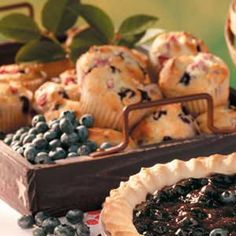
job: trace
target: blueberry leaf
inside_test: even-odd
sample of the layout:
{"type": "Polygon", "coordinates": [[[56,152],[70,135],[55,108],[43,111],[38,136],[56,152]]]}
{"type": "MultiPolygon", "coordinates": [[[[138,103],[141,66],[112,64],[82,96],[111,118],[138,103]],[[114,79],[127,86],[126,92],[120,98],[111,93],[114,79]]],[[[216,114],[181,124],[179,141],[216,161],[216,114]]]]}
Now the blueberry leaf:
{"type": "Polygon", "coordinates": [[[80,55],[85,52],[93,45],[101,45],[105,42],[100,38],[100,36],[95,29],[94,29],[90,27],[81,31],[74,37],[70,47],[70,56],[73,61],[76,61],[79,56],[80,55]]]}
{"type": "Polygon", "coordinates": [[[32,18],[23,14],[15,13],[3,17],[0,21],[0,33],[8,37],[16,40],[19,42],[25,43],[31,40],[35,40],[40,38],[41,34],[39,29],[37,25],[32,18]]]}
{"type": "Polygon", "coordinates": [[[123,37],[115,43],[118,45],[127,46],[125,47],[133,48],[136,44],[136,43],[140,41],[140,39],[144,36],[145,32],[142,33],[134,35],[128,35],[123,37]]]}
{"type": "Polygon", "coordinates": [[[75,24],[78,17],[78,15],[73,12],[71,12],[70,8],[72,8],[80,2],[77,0],[48,0],[44,6],[43,10],[42,11],[42,23],[45,28],[52,32],[56,35],[63,35],[64,32],[70,28],[75,24]]]}
{"type": "Polygon", "coordinates": [[[136,15],[129,17],[123,21],[119,28],[118,33],[123,36],[140,34],[141,33],[145,32],[147,29],[151,27],[157,22],[158,18],[154,16],[152,16],[140,14],[141,15],[136,15]]]}
{"type": "Polygon", "coordinates": [[[114,26],[112,21],[108,15],[103,11],[99,8],[91,5],[85,4],[80,4],[82,5],[78,5],[75,9],[71,9],[77,12],[78,15],[79,13],[89,25],[95,30],[96,30],[99,35],[99,36],[104,42],[105,43],[110,43],[114,36],[114,26]]]}
{"type": "Polygon", "coordinates": [[[65,58],[66,54],[62,47],[58,44],[51,41],[44,41],[36,40],[28,43],[22,47],[20,49],[17,53],[15,58],[16,62],[29,62],[33,61],[38,62],[44,62],[60,60],[65,58]]]}

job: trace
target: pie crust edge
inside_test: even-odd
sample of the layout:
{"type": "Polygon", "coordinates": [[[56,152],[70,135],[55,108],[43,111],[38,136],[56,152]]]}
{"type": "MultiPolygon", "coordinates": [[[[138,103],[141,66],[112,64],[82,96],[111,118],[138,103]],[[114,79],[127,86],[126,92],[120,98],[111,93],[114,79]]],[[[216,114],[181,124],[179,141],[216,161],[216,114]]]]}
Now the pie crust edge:
{"type": "Polygon", "coordinates": [[[165,187],[166,186],[172,185],[183,179],[186,179],[191,177],[198,178],[202,178],[215,173],[224,174],[236,174],[236,152],[229,155],[221,155],[217,154],[206,157],[200,157],[191,159],[188,161],[174,160],[165,164],[157,164],[149,168],[142,168],[138,174],[131,176],[127,182],[121,182],[119,188],[110,191],[110,196],[106,198],[101,215],[101,222],[106,236],[135,236],[140,235],[133,224],[133,210],[137,204],[145,201],[147,193],[152,193],[165,187]]]}

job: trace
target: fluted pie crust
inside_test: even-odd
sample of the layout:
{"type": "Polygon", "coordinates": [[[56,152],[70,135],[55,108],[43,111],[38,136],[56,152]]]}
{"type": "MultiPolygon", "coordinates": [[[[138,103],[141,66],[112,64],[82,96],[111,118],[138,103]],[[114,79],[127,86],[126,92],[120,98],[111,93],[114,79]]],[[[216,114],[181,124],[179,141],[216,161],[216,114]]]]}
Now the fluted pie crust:
{"type": "Polygon", "coordinates": [[[236,174],[236,153],[228,155],[220,155],[216,154],[209,157],[201,157],[192,159],[186,162],[179,160],[174,160],[166,164],[157,164],[150,168],[142,168],[138,174],[131,176],[127,182],[121,182],[120,187],[110,192],[110,196],[106,198],[101,215],[101,222],[106,236],[133,236],[140,235],[133,224],[133,210],[137,204],[145,201],[148,193],[153,194],[156,190],[160,190],[166,186],[172,185],[183,179],[186,179],[191,177],[200,178],[208,176],[215,173],[224,174],[236,174]]]}

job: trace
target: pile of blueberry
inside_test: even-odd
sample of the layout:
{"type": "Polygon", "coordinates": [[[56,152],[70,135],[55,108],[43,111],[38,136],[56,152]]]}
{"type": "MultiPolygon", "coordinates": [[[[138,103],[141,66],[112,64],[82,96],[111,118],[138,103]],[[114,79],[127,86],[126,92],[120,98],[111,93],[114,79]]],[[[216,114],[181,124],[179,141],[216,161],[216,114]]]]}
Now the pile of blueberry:
{"type": "Polygon", "coordinates": [[[66,223],[61,223],[60,219],[56,218],[57,217],[52,217],[48,214],[44,212],[38,212],[34,217],[31,215],[26,215],[21,217],[18,221],[18,225],[23,229],[27,229],[34,228],[33,231],[33,236],[45,236],[49,235],[60,236],[89,236],[90,234],[90,230],[88,226],[83,222],[84,215],[82,211],[77,209],[72,210],[68,211],[65,217],[66,219],[66,223]]]}
{"type": "Polygon", "coordinates": [[[36,115],[32,120],[32,127],[25,127],[21,128],[12,134],[7,134],[4,139],[4,142],[17,152],[26,158],[31,164],[48,164],[53,163],[57,160],[64,159],[68,157],[73,157],[77,156],[88,155],[92,152],[96,151],[98,147],[96,143],[88,139],[88,128],[92,127],[94,122],[93,117],[88,114],[82,116],[78,121],[74,112],[66,111],[61,114],[60,118],[51,121],[47,123],[43,115],[36,115]]]}

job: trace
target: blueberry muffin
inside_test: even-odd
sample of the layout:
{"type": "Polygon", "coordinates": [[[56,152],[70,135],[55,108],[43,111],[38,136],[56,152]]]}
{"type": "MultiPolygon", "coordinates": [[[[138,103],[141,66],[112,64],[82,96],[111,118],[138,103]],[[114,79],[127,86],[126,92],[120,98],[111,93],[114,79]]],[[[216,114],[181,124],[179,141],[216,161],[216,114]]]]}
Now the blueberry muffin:
{"type": "MultiPolygon", "coordinates": [[[[236,109],[233,107],[229,108],[225,107],[218,107],[214,109],[214,126],[218,128],[225,128],[225,127],[229,128],[231,127],[235,129],[236,127],[236,109]]],[[[208,129],[207,122],[207,113],[203,113],[196,118],[196,120],[199,125],[200,130],[204,133],[209,133],[207,134],[213,133],[208,129]]]]}
{"type": "MultiPolygon", "coordinates": [[[[200,53],[195,56],[183,56],[176,58],[170,59],[165,65],[162,70],[160,74],[159,86],[166,97],[175,97],[188,95],[202,93],[207,93],[212,96],[214,102],[214,106],[223,106],[228,103],[229,93],[229,70],[225,63],[219,58],[211,54],[205,53],[200,53]]],[[[205,102],[200,100],[200,101],[189,102],[186,106],[189,110],[191,112],[195,115],[206,111],[206,106],[205,102]]]]}
{"type": "Polygon", "coordinates": [[[37,90],[36,91],[34,95],[34,107],[36,111],[41,112],[45,112],[51,109],[65,99],[76,101],[79,101],[80,97],[80,89],[78,85],[79,84],[70,84],[66,85],[66,86],[61,83],[50,82],[46,82],[37,90]]]}
{"type": "Polygon", "coordinates": [[[159,73],[163,67],[164,64],[168,59],[181,56],[184,55],[195,55],[199,53],[200,52],[208,52],[207,46],[205,45],[203,41],[198,39],[192,35],[188,33],[184,32],[170,32],[166,33],[163,33],[157,36],[152,45],[150,49],[149,55],[151,63],[154,69],[157,73],[159,73]]]}
{"type": "Polygon", "coordinates": [[[80,117],[82,113],[81,114],[80,104],[78,101],[74,101],[66,99],[63,99],[54,104],[54,106],[50,108],[50,109],[45,112],[44,111],[44,115],[47,121],[54,120],[54,119],[58,119],[63,112],[66,111],[71,111],[75,112],[77,118],[79,118],[80,117]]]}
{"type": "Polygon", "coordinates": [[[43,72],[42,68],[40,65],[36,64],[14,64],[10,65],[5,65],[0,67],[0,83],[7,83],[12,82],[19,85],[19,86],[23,86],[28,89],[32,91],[34,91],[39,87],[47,80],[47,76],[45,72],[43,72]]]}
{"type": "MultiPolygon", "coordinates": [[[[120,144],[123,140],[123,134],[120,132],[115,130],[109,129],[98,128],[94,127],[89,129],[89,140],[91,140],[95,142],[99,146],[103,145],[105,143],[109,143],[111,147],[120,144]]],[[[134,141],[130,138],[128,147],[126,148],[129,149],[134,149],[136,145],[135,145],[134,141]]]]}
{"type": "Polygon", "coordinates": [[[159,143],[163,141],[167,141],[179,139],[191,138],[198,134],[198,128],[193,119],[180,104],[167,105],[160,107],[152,114],[144,118],[134,129],[131,134],[131,136],[137,145],[146,145],[150,144],[159,143]]]}
{"type": "Polygon", "coordinates": [[[127,48],[119,46],[103,45],[105,46],[94,46],[90,48],[88,52],[82,55],[77,61],[76,66],[78,76],[78,80],[79,84],[83,81],[84,77],[88,74],[94,69],[104,67],[109,67],[114,73],[118,71],[126,72],[131,77],[142,83],[149,83],[150,79],[148,75],[147,66],[147,57],[139,52],[130,50],[127,48]]]}
{"type": "Polygon", "coordinates": [[[0,83],[0,105],[1,109],[0,116],[0,132],[2,132],[6,133],[11,132],[22,126],[23,126],[27,125],[30,120],[31,103],[32,101],[33,96],[31,91],[22,86],[19,86],[19,84],[8,83],[0,83]]]}
{"type": "MultiPolygon", "coordinates": [[[[95,118],[95,126],[103,128],[108,128],[120,130],[122,129],[122,112],[125,106],[132,104],[160,99],[161,95],[159,88],[154,84],[145,85],[141,83],[127,73],[114,66],[105,65],[102,67],[96,67],[91,72],[84,76],[81,86],[81,109],[83,113],[92,114],[95,118]]],[[[131,127],[141,119],[149,110],[139,110],[131,113],[129,119],[129,123],[131,127]]]]}

